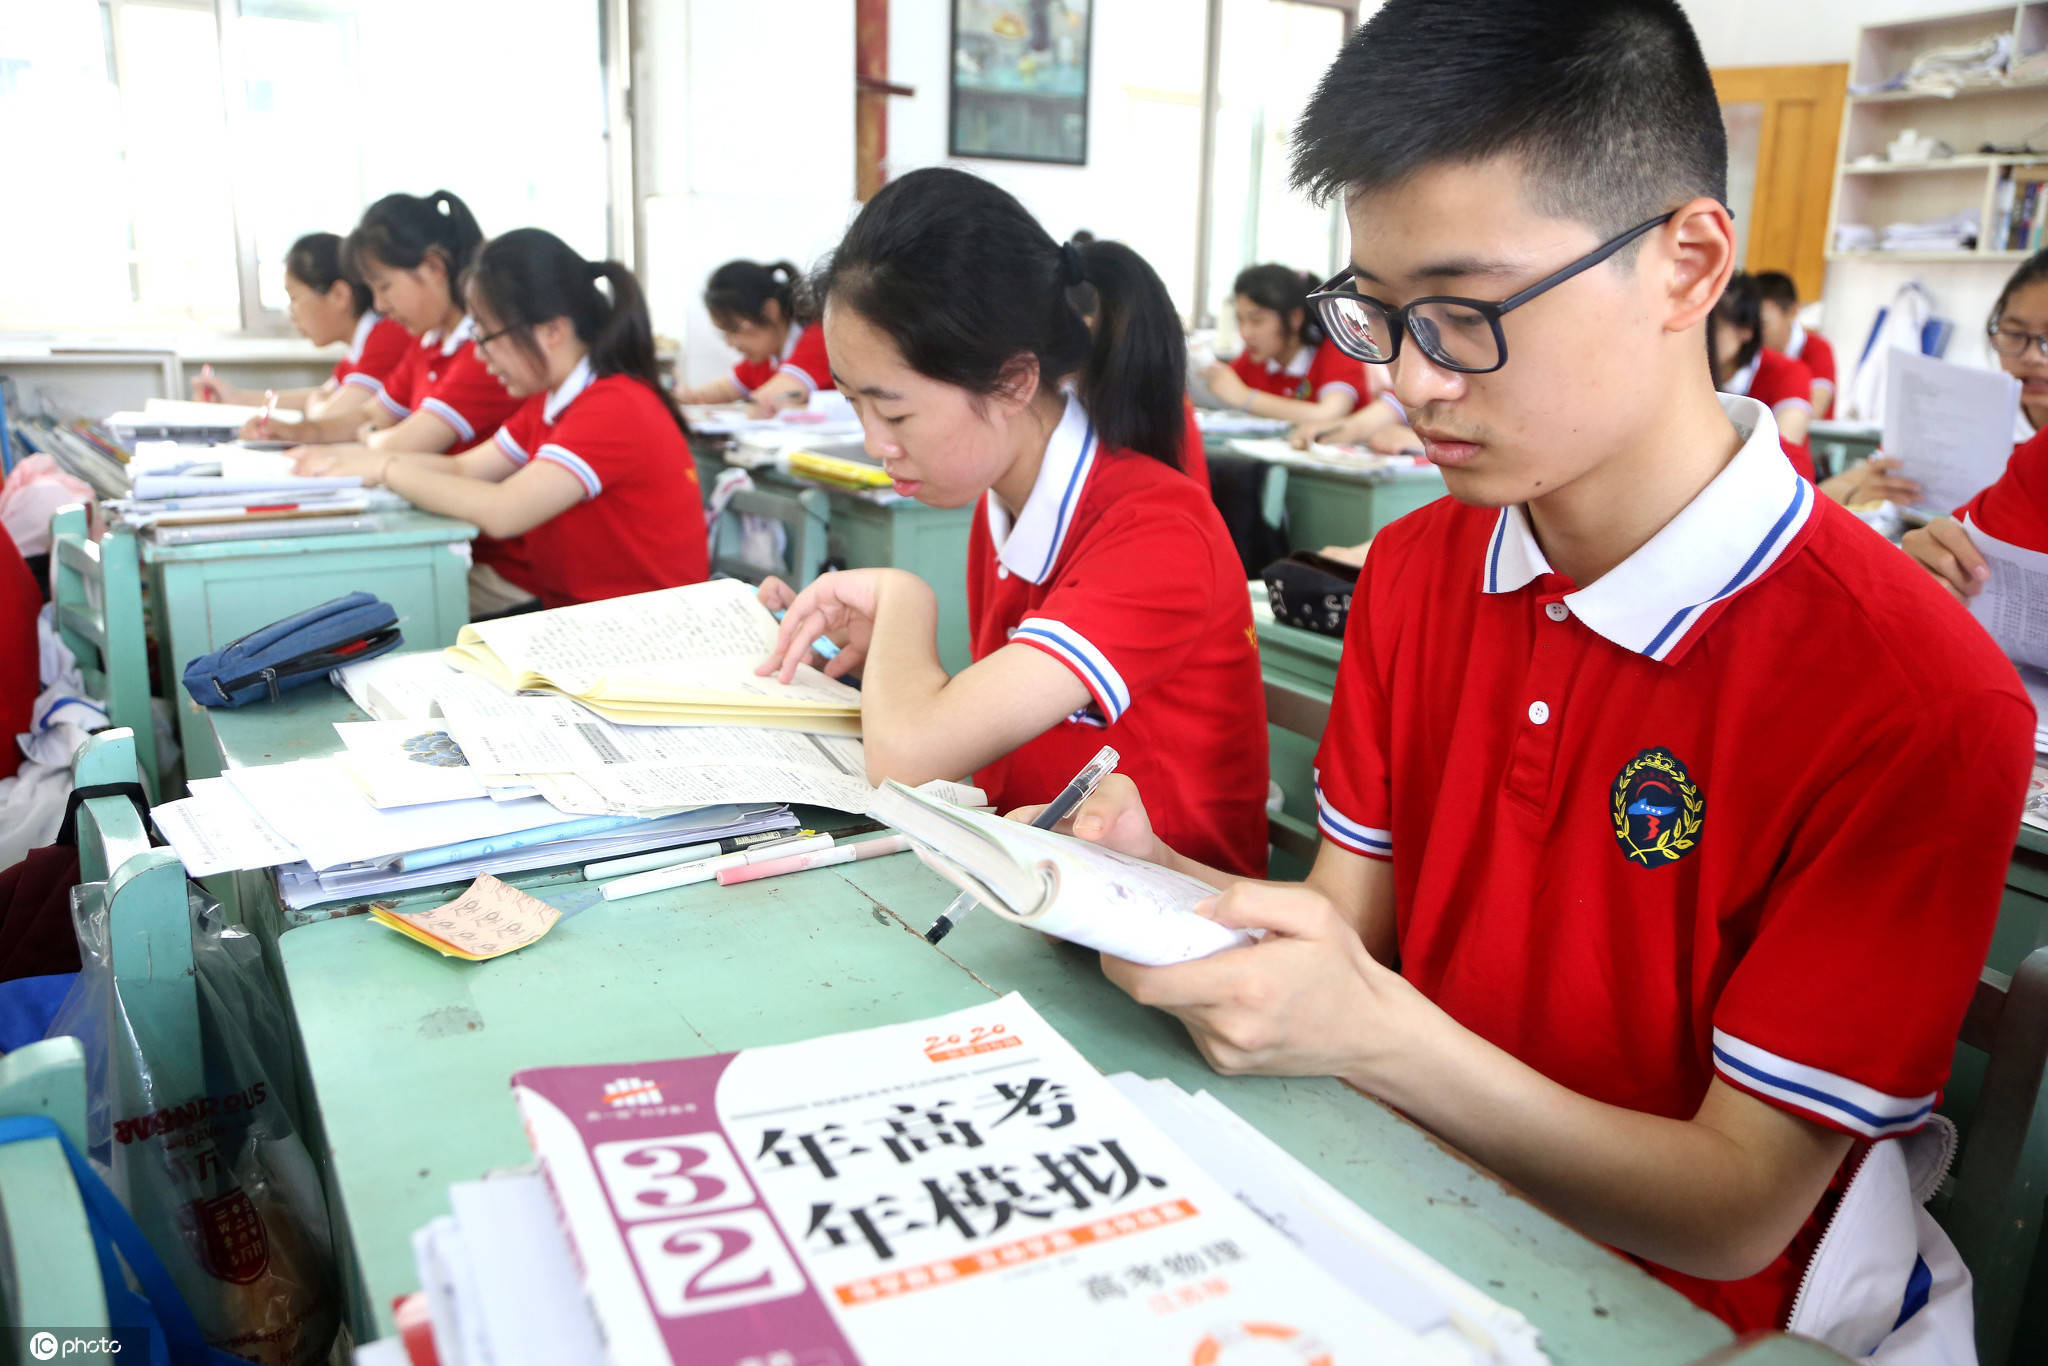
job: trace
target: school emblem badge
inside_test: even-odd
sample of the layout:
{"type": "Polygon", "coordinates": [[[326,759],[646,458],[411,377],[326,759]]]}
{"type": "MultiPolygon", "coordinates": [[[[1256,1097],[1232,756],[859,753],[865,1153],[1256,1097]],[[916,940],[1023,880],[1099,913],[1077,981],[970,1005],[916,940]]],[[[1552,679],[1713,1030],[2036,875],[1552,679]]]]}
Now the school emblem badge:
{"type": "Polygon", "coordinates": [[[1704,824],[1704,797],[1679,760],[1667,748],[1655,747],[1643,750],[1622,767],[1612,786],[1610,806],[1615,838],[1628,861],[1650,869],[1675,862],[1692,852],[1698,844],[1704,824]]]}

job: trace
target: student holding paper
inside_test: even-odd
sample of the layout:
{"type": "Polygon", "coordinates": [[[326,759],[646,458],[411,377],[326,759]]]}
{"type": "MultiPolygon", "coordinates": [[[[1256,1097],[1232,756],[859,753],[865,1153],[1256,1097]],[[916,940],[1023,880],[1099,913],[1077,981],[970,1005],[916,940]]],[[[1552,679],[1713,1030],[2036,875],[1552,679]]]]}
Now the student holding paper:
{"type": "Polygon", "coordinates": [[[499,567],[506,578],[549,608],[700,582],[708,576],[706,532],[694,463],[688,454],[682,417],[658,379],[652,330],[643,295],[631,271],[617,262],[591,263],[549,232],[527,227],[486,242],[468,276],[468,297],[483,365],[521,405],[492,437],[453,456],[341,448],[305,448],[298,452],[301,474],[359,474],[368,484],[389,487],[423,509],[472,522],[489,537],[520,538],[520,554],[499,567]]]}
{"type": "Polygon", "coordinates": [[[1173,811],[1179,794],[1114,777],[1076,815],[1075,833],[1229,886],[1207,909],[1225,927],[1265,929],[1263,942],[1172,967],[1104,966],[1136,999],[1174,1012],[1221,1071],[1338,1076],[1386,1100],[1744,1332],[1789,1326],[1859,1358],[1891,1337],[1930,1360],[1968,1357],[1971,1308],[1955,1251],[1914,1210],[1904,1153],[1918,1150],[1984,960],[2032,762],[2033,708],[1985,634],[1861,523],[1794,474],[1764,404],[1713,390],[1702,329],[1735,265],[1723,125],[1707,65],[1676,0],[1560,6],[1539,0],[1388,0],[1348,42],[1295,126],[1296,183],[1345,205],[1353,264],[1318,297],[1330,334],[1389,373],[1452,494],[1382,530],[1361,575],[1319,763],[1322,848],[1305,886],[1233,880],[1199,866],[1147,820],[1173,811]],[[1884,1211],[1898,1237],[1859,1224],[1827,1249],[1832,1271],[1799,1296],[1820,1236],[1836,1210],[1884,1211]],[[1900,841],[1898,832],[1927,822],[1926,792],[1944,793],[1938,839],[1900,841]]]}
{"type": "Polygon", "coordinates": [[[1265,865],[1266,729],[1257,648],[1241,566],[1214,503],[1180,468],[1185,362],[1182,328],[1164,284],[1139,255],[1117,242],[1058,245],[1007,191],[958,170],[928,167],[894,180],[867,203],[817,280],[834,372],[899,493],[940,508],[977,504],[965,574],[975,663],[949,677],[937,656],[935,594],[925,582],[903,571],[874,569],[825,574],[797,595],[773,579],[761,591],[767,606],[787,609],[776,648],[761,671],[792,679],[811,642],[829,631],[843,646],[825,672],[862,676],[862,724],[870,777],[915,783],[973,773],[1000,808],[1049,799],[1106,743],[1120,751],[1123,770],[1180,796],[1166,820],[1183,844],[1233,872],[1254,872],[1265,865]],[[1099,317],[1092,333],[1075,302],[1076,285],[1092,285],[1099,317]]]}
{"type": "Polygon", "coordinates": [[[368,285],[377,311],[399,323],[417,339],[402,363],[385,378],[384,389],[367,415],[344,413],[294,423],[266,422],[252,435],[308,443],[353,443],[370,450],[440,453],[463,447],[493,432],[518,403],[486,369],[472,344],[477,328],[462,306],[459,282],[483,237],[464,201],[444,189],[426,197],[392,193],[372,204],[344,244],[344,266],[368,285]]]}
{"type": "Polygon", "coordinates": [[[806,407],[811,394],[832,383],[823,330],[802,306],[800,272],[788,261],[765,264],[737,259],[715,269],[708,281],[702,301],[727,345],[742,356],[729,375],[683,392],[678,399],[689,404],[716,404],[746,400],[754,417],[767,417],[782,409],[806,407]]]}
{"type": "Polygon", "coordinates": [[[1901,546],[1953,594],[1965,601],[1980,594],[1993,573],[1963,525],[1964,519],[1996,539],[2029,551],[2048,553],[2048,431],[2023,443],[2014,451],[2001,478],[1949,515],[1907,532],[1901,546]]]}
{"type": "MultiPolygon", "coordinates": [[[[317,232],[301,236],[288,250],[284,264],[289,317],[298,331],[317,347],[349,342],[349,349],[327,380],[317,387],[275,392],[275,406],[300,411],[311,418],[360,413],[384,392],[384,382],[411,350],[411,336],[402,325],[374,311],[369,287],[345,274],[341,262],[343,239],[335,233],[317,232]]],[[[205,401],[258,407],[266,401],[266,393],[225,384],[208,373],[192,380],[193,397],[205,401]]],[[[256,437],[255,418],[242,435],[256,437]]]]}

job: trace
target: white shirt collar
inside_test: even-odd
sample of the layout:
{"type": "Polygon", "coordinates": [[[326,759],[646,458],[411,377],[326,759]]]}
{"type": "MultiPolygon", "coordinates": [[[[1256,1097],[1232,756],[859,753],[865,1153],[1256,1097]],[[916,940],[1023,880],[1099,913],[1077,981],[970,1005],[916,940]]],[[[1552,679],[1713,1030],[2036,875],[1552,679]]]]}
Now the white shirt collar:
{"type": "Polygon", "coordinates": [[[549,424],[555,423],[560,413],[592,382],[593,375],[588,355],[582,357],[563,382],[550,391],[543,407],[544,421],[549,424]]]}
{"type": "Polygon", "coordinates": [[[1092,466],[1097,446],[1093,424],[1078,398],[1069,393],[1063,417],[1050,435],[1032,491],[1014,521],[991,489],[985,496],[986,516],[1000,572],[1013,573],[1037,585],[1050,578],[1092,466]]]}
{"type": "MultiPolygon", "coordinates": [[[[1669,659],[1707,608],[1755,582],[1773,565],[1813,513],[1814,488],[1794,471],[1783,451],[1774,419],[1759,401],[1725,394],[1720,403],[1743,442],[1734,457],[1686,507],[1628,558],[1593,583],[1564,595],[1563,603],[1593,631],[1625,649],[1658,660],[1669,659]]],[[[1482,568],[1482,591],[1512,593],[1552,570],[1533,535],[1524,506],[1514,505],[1501,511],[1482,568]]]]}
{"type": "Polygon", "coordinates": [[[450,331],[445,338],[439,329],[431,330],[419,338],[419,345],[425,347],[438,345],[440,353],[444,356],[452,355],[465,342],[474,338],[476,327],[473,317],[465,314],[455,328],[450,331]]]}
{"type": "Polygon", "coordinates": [[[1735,396],[1748,396],[1760,366],[1762,347],[1758,351],[1745,366],[1734,374],[1720,387],[1723,394],[1735,396]]]}
{"type": "Polygon", "coordinates": [[[792,323],[787,333],[784,345],[781,352],[781,359],[786,361],[793,354],[799,339],[805,330],[804,325],[797,323],[792,323]]]}
{"type": "Polygon", "coordinates": [[[366,310],[359,319],[354,331],[347,354],[348,361],[355,362],[360,360],[369,337],[374,328],[382,321],[381,316],[372,310],[366,310]]]}
{"type": "Polygon", "coordinates": [[[1315,349],[1304,342],[1297,347],[1294,355],[1283,369],[1277,360],[1269,359],[1264,365],[1269,374],[1283,373],[1294,378],[1300,378],[1306,376],[1313,361],[1315,349]]]}
{"type": "Polygon", "coordinates": [[[1801,358],[1808,336],[1806,329],[1795,318],[1784,353],[1795,359],[1801,358]]]}

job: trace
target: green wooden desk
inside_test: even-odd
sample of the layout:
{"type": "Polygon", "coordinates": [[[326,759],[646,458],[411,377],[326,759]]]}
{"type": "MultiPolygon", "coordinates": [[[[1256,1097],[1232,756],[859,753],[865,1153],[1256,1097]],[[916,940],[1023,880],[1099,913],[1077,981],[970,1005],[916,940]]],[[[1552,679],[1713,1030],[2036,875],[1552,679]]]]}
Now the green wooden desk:
{"type": "MultiPolygon", "coordinates": [[[[270,931],[300,1034],[314,1130],[350,1265],[354,1321],[362,1332],[389,1332],[389,1298],[416,1285],[409,1236],[445,1207],[447,1183],[528,1160],[507,1084],[516,1067],[722,1051],[939,1013],[1020,989],[1104,1071],[1128,1069],[1211,1090],[1382,1219],[1539,1324],[1556,1362],[1691,1363],[1728,1340],[1727,1329],[1636,1269],[1550,1219],[1383,1107],[1327,1080],[1225,1079],[1208,1071],[1174,1020],[1134,1005],[1103,978],[1093,957],[986,915],[971,916],[938,951],[918,936],[952,889],[908,856],[729,888],[695,887],[609,904],[567,871],[519,874],[510,879],[572,913],[535,948],[482,966],[444,961],[342,907],[282,915],[267,877],[244,877],[245,904],[270,931]]],[[[215,715],[219,747],[229,764],[278,762],[330,752],[337,744],[329,723],[355,715],[339,692],[317,686],[280,702],[215,715]]],[[[400,907],[432,905],[450,890],[409,893],[400,907]]]]}
{"type": "MultiPolygon", "coordinates": [[[[261,626],[353,591],[368,591],[394,606],[409,648],[448,645],[468,619],[467,581],[473,525],[408,509],[383,512],[383,531],[165,546],[138,537],[141,565],[149,588],[163,687],[177,712],[186,779],[218,776],[222,763],[203,709],[192,702],[179,681],[186,662],[261,626]]],[[[110,535],[133,537],[131,529],[117,528],[110,535]]]]}
{"type": "MultiPolygon", "coordinates": [[[[1447,493],[1441,474],[1432,467],[1400,472],[1340,470],[1285,461],[1289,477],[1286,493],[1289,542],[1298,549],[1318,550],[1327,545],[1355,545],[1377,535],[1386,525],[1447,493]]],[[[1230,437],[1205,437],[1206,452],[1258,456],[1233,449],[1230,437]]]]}

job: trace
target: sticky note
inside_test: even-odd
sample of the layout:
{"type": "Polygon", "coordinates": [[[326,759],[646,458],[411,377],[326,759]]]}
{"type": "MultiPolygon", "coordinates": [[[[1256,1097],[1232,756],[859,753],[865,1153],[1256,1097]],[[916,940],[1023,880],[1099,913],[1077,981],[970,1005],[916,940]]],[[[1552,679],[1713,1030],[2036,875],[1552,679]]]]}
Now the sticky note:
{"type": "Polygon", "coordinates": [[[383,925],[440,953],[469,961],[483,961],[522,949],[544,936],[560,918],[560,910],[489,875],[483,875],[453,901],[434,909],[399,914],[373,906],[369,915],[383,925]]]}

